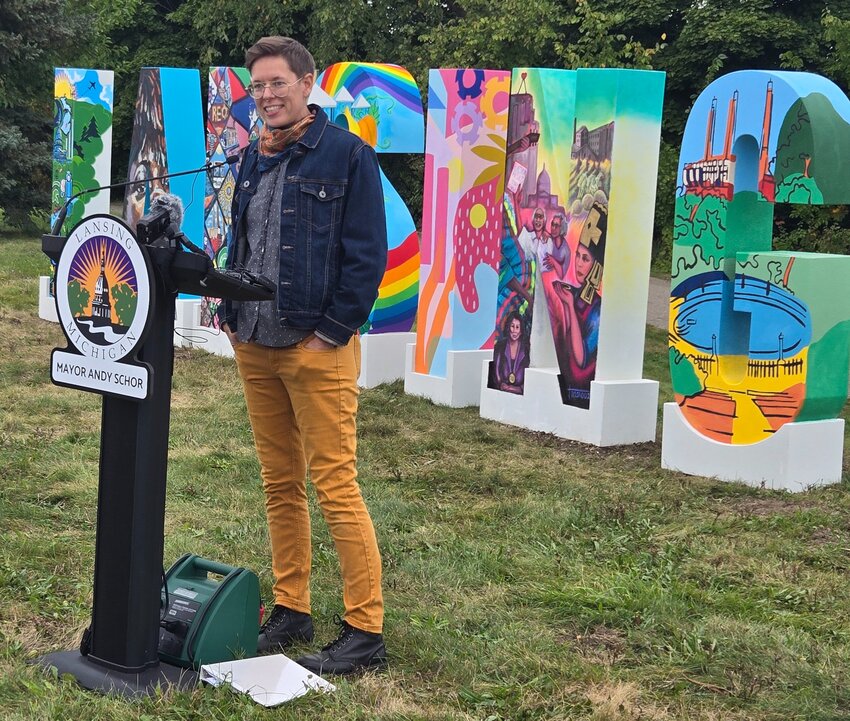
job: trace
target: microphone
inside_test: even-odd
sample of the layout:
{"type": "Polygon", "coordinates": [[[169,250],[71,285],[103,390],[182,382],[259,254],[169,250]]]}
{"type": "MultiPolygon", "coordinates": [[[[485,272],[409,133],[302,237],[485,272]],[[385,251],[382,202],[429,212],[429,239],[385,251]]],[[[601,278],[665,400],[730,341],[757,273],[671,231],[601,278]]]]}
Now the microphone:
{"type": "MultiPolygon", "coordinates": [[[[226,157],[224,161],[209,162],[199,168],[172,173],[168,173],[139,180],[131,180],[82,190],[68,198],[60,209],[55,222],[51,228],[50,236],[58,236],[65,221],[69,209],[72,202],[83,195],[109,189],[121,188],[140,183],[198,173],[206,172],[238,163],[241,155],[237,154],[226,157]]],[[[182,221],[182,202],[181,204],[181,223],[182,221]]]]}
{"type": "Polygon", "coordinates": [[[152,214],[159,210],[163,210],[168,212],[171,222],[169,228],[173,225],[175,234],[181,228],[184,216],[184,210],[182,201],[179,196],[170,193],[166,193],[156,197],[151,204],[149,214],[152,214]]]}
{"type": "Polygon", "coordinates": [[[149,210],[136,224],[137,241],[141,244],[148,245],[164,237],[170,240],[174,240],[184,237],[180,229],[184,214],[183,204],[179,197],[170,193],[165,193],[155,198],[152,202],[149,210]]]}
{"type": "Polygon", "coordinates": [[[149,245],[163,237],[174,242],[173,247],[177,244],[181,245],[188,251],[209,260],[205,251],[193,243],[189,239],[181,230],[184,214],[184,207],[180,197],[169,192],[156,197],[152,202],[149,212],[138,221],[136,227],[137,239],[140,244],[149,245]]]}

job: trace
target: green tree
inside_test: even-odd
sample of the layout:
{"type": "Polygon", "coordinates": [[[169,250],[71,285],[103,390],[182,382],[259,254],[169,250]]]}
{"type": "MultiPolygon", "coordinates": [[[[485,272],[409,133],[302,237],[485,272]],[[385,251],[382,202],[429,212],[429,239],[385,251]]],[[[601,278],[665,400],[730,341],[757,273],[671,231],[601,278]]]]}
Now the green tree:
{"type": "Polygon", "coordinates": [[[115,312],[117,316],[119,324],[123,326],[130,326],[135,315],[138,299],[137,295],[130,286],[124,283],[114,285],[110,290],[113,299],[115,312]]]}
{"type": "Polygon", "coordinates": [[[74,280],[68,283],[67,290],[67,297],[72,316],[77,317],[82,316],[89,305],[91,299],[89,291],[76,280],[74,280]]]}
{"type": "MultiPolygon", "coordinates": [[[[94,40],[79,54],[79,60],[87,67],[109,69],[115,72],[113,123],[112,175],[116,183],[126,178],[140,70],[146,66],[181,67],[187,68],[200,67],[198,58],[200,42],[187,24],[177,19],[176,11],[184,4],[184,0],[161,0],[154,2],[143,0],[75,0],[82,11],[92,19],[91,31],[94,40]]],[[[120,191],[116,191],[116,197],[124,197],[120,191]]],[[[206,74],[203,69],[200,76],[205,79],[206,74]]]]}
{"type": "Polygon", "coordinates": [[[96,118],[93,115],[82,134],[80,140],[83,142],[93,139],[100,138],[100,133],[97,126],[96,118]]]}
{"type": "Polygon", "coordinates": [[[86,42],[88,34],[85,16],[75,12],[69,0],[4,0],[0,5],[0,95],[0,157],[4,158],[0,172],[0,207],[14,226],[27,224],[31,212],[35,207],[45,211],[50,208],[50,199],[53,78],[53,66],[67,64],[75,55],[75,47],[86,42]]]}

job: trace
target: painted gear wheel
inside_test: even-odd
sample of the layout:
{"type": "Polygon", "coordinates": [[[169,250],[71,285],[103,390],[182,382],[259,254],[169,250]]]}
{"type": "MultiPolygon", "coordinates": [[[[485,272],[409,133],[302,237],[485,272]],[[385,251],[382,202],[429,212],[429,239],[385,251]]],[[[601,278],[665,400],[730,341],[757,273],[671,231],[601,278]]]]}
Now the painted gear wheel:
{"type": "Polygon", "coordinates": [[[481,109],[483,113],[487,127],[494,130],[506,130],[508,118],[507,105],[501,113],[494,106],[494,102],[496,98],[500,93],[504,93],[509,96],[510,92],[510,76],[492,77],[485,85],[485,89],[480,102],[481,109]]]}
{"type": "Polygon", "coordinates": [[[452,121],[452,130],[460,143],[464,142],[473,143],[478,139],[481,128],[483,124],[483,118],[480,112],[474,103],[470,102],[463,102],[456,105],[452,121]],[[462,122],[465,118],[469,121],[465,124],[462,122]]]}
{"type": "Polygon", "coordinates": [[[458,69],[456,72],[456,82],[458,89],[457,93],[459,98],[463,100],[473,99],[481,95],[481,87],[485,77],[484,71],[479,69],[471,70],[458,69]],[[470,85],[466,85],[464,81],[465,73],[472,72],[474,76],[474,82],[470,85]]]}

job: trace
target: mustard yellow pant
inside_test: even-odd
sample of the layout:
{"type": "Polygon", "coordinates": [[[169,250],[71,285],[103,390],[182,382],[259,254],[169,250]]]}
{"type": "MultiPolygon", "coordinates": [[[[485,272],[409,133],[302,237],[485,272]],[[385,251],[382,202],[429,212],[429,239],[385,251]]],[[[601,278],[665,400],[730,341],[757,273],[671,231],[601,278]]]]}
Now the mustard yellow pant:
{"type": "Polygon", "coordinates": [[[344,587],[345,620],[354,627],[371,632],[382,632],[383,604],[381,585],[381,561],[374,528],[356,479],[356,415],[359,391],[357,383],[360,367],[360,342],[356,334],[346,346],[327,350],[304,349],[303,343],[287,348],[272,348],[252,343],[236,343],[235,352],[244,390],[264,487],[271,544],[275,602],[300,612],[310,613],[311,530],[306,491],[306,472],[308,467],[323,515],[329,527],[340,561],[344,587]]]}

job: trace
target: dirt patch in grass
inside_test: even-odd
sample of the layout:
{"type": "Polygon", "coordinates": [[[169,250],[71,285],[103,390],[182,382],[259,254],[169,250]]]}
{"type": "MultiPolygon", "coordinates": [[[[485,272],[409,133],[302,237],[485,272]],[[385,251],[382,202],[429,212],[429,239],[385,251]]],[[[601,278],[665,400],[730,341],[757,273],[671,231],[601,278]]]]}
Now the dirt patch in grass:
{"type": "Polygon", "coordinates": [[[790,515],[799,511],[818,506],[812,501],[800,498],[748,497],[736,498],[724,497],[717,500],[717,511],[721,517],[735,516],[745,518],[765,517],[776,515],[790,515]]]}
{"type": "Polygon", "coordinates": [[[837,534],[830,528],[824,526],[820,526],[815,528],[809,538],[810,542],[817,545],[822,545],[832,543],[838,540],[837,534]]]}
{"type": "Polygon", "coordinates": [[[609,666],[617,662],[624,654],[626,647],[626,635],[621,631],[601,624],[585,631],[574,630],[560,636],[559,641],[574,648],[578,654],[587,660],[609,666]]]}
{"type": "Polygon", "coordinates": [[[593,686],[586,691],[586,696],[593,706],[592,721],[643,721],[668,719],[673,718],[663,709],[659,708],[646,699],[642,699],[639,687],[632,683],[615,682],[593,686]]]}
{"type": "Polygon", "coordinates": [[[525,438],[541,446],[569,453],[591,454],[600,457],[607,457],[612,456],[634,460],[657,461],[660,457],[660,442],[648,442],[635,444],[627,446],[615,446],[597,447],[576,441],[566,439],[547,433],[522,429],[513,429],[513,432],[520,434],[525,438]]]}
{"type": "Polygon", "coordinates": [[[16,641],[29,654],[36,655],[59,649],[77,648],[84,629],[89,625],[89,619],[77,620],[67,615],[54,617],[28,613],[19,608],[12,608],[0,621],[0,635],[6,639],[16,641]]]}

